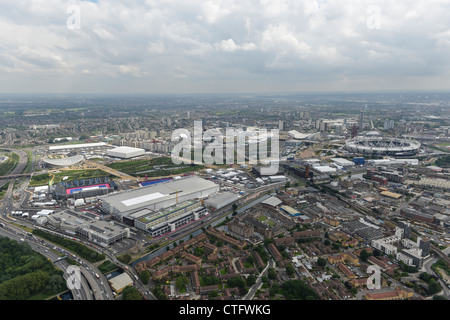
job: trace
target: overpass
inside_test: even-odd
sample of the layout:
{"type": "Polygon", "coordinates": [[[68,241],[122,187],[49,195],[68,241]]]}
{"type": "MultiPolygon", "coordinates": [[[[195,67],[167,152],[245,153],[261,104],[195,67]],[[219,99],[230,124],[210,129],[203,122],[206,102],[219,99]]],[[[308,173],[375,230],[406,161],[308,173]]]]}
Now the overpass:
{"type": "Polygon", "coordinates": [[[54,261],[55,264],[56,262],[69,258],[67,256],[63,256],[59,258],[54,261]]]}
{"type": "Polygon", "coordinates": [[[20,174],[13,174],[2,176],[0,176],[0,180],[7,179],[19,178],[21,177],[30,176],[33,174],[31,173],[22,173],[20,174]]]}
{"type": "Polygon", "coordinates": [[[432,245],[432,250],[436,252],[446,263],[450,265],[450,258],[445,252],[441,251],[438,247],[433,244],[432,245]]]}
{"type": "Polygon", "coordinates": [[[94,168],[99,169],[108,173],[112,175],[116,176],[122,180],[136,180],[137,178],[127,174],[114,169],[98,163],[94,161],[89,160],[85,160],[85,164],[86,164],[94,168]]]}

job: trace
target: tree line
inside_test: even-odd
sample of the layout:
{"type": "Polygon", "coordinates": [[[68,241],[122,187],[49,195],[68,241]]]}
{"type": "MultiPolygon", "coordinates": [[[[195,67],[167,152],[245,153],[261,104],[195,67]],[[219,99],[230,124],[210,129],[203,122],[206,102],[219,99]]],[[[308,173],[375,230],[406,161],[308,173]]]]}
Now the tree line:
{"type": "Polygon", "coordinates": [[[105,259],[105,255],[97,252],[80,243],[55,235],[49,233],[38,229],[34,229],[33,232],[34,235],[41,237],[56,244],[60,245],[64,247],[70,251],[74,252],[84,259],[88,260],[88,261],[93,263],[98,262],[105,259]]]}

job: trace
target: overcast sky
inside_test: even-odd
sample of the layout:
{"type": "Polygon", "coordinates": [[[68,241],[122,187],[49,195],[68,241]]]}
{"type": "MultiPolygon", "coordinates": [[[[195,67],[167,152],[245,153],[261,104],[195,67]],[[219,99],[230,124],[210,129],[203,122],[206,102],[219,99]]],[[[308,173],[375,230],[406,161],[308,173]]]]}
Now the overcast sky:
{"type": "Polygon", "coordinates": [[[0,0],[0,93],[37,92],[102,93],[215,93],[383,90],[428,89],[450,89],[450,0],[399,1],[385,0],[128,0],[67,1],[59,0],[0,0]]]}

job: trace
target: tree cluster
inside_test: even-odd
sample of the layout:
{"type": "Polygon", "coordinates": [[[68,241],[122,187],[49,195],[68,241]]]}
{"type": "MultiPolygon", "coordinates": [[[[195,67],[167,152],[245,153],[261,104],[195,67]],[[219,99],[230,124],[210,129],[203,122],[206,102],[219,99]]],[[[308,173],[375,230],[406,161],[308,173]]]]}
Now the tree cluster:
{"type": "Polygon", "coordinates": [[[26,243],[18,243],[17,241],[2,237],[0,237],[0,300],[25,300],[37,294],[53,295],[68,289],[62,275],[62,271],[55,269],[51,263],[42,255],[32,250],[30,246],[26,243]]]}
{"type": "Polygon", "coordinates": [[[34,235],[41,237],[66,248],[70,251],[77,253],[80,256],[90,262],[97,262],[105,259],[105,255],[97,252],[89,248],[84,245],[65,238],[60,237],[38,229],[33,230],[34,235]]]}

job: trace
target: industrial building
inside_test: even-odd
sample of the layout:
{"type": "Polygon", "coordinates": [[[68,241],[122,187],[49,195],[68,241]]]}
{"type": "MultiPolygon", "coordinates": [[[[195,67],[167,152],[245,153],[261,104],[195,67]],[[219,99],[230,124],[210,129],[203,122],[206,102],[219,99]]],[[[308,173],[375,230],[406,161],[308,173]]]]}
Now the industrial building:
{"type": "Polygon", "coordinates": [[[269,176],[269,179],[270,183],[274,183],[287,181],[287,178],[283,175],[277,175],[273,176],[269,176]]]}
{"type": "Polygon", "coordinates": [[[336,168],[333,168],[329,166],[313,166],[313,170],[321,174],[333,173],[337,171],[336,168]]]}
{"type": "Polygon", "coordinates": [[[133,281],[131,277],[126,273],[125,272],[109,280],[108,281],[115,293],[119,294],[120,293],[127,287],[133,285],[133,281]]]}
{"type": "Polygon", "coordinates": [[[176,230],[184,225],[202,218],[209,214],[209,211],[202,205],[200,201],[195,201],[189,200],[155,212],[148,209],[143,209],[136,213],[124,218],[124,222],[133,220],[134,226],[139,229],[148,232],[153,237],[158,237],[176,230]]]}
{"type": "Polygon", "coordinates": [[[219,194],[212,197],[206,200],[205,201],[205,206],[208,208],[212,210],[217,210],[222,208],[232,203],[237,201],[239,199],[238,195],[235,194],[230,192],[226,192],[219,194]]]}
{"type": "Polygon", "coordinates": [[[83,150],[91,150],[89,151],[98,150],[103,150],[110,146],[103,142],[99,142],[97,143],[93,143],[75,144],[63,145],[49,146],[49,148],[48,148],[50,152],[65,152],[83,150]]]}
{"type": "Polygon", "coordinates": [[[105,247],[130,236],[130,229],[117,225],[113,221],[109,222],[98,219],[98,216],[87,212],[79,213],[69,210],[63,210],[65,211],[56,212],[46,216],[46,220],[44,223],[56,229],[72,235],[82,236],[93,242],[105,247]]]}
{"type": "Polygon", "coordinates": [[[76,199],[99,196],[107,194],[113,190],[117,190],[118,188],[116,184],[113,180],[108,177],[97,177],[99,178],[83,179],[71,181],[65,181],[55,185],[52,188],[52,194],[55,199],[59,200],[71,198],[76,199]]]}
{"type": "Polygon", "coordinates": [[[107,195],[101,197],[101,210],[107,214],[111,214],[120,221],[124,221],[124,218],[136,213],[144,209],[156,212],[160,210],[183,202],[189,200],[205,198],[219,192],[219,185],[211,181],[206,180],[196,176],[191,176],[180,179],[164,182],[135,189],[129,190],[107,195]]]}
{"type": "Polygon", "coordinates": [[[355,163],[349,160],[342,158],[331,158],[330,160],[334,163],[335,163],[340,166],[345,167],[350,167],[355,165],[355,163]]]}
{"type": "Polygon", "coordinates": [[[367,222],[361,218],[359,220],[355,219],[356,220],[351,220],[342,224],[342,229],[346,232],[362,240],[362,241],[366,241],[370,243],[372,240],[382,238],[384,235],[383,231],[379,227],[367,222]]]}
{"type": "Polygon", "coordinates": [[[126,159],[132,158],[144,155],[145,154],[145,150],[140,148],[136,148],[124,146],[120,146],[113,149],[107,150],[107,155],[111,157],[126,159]]]}

